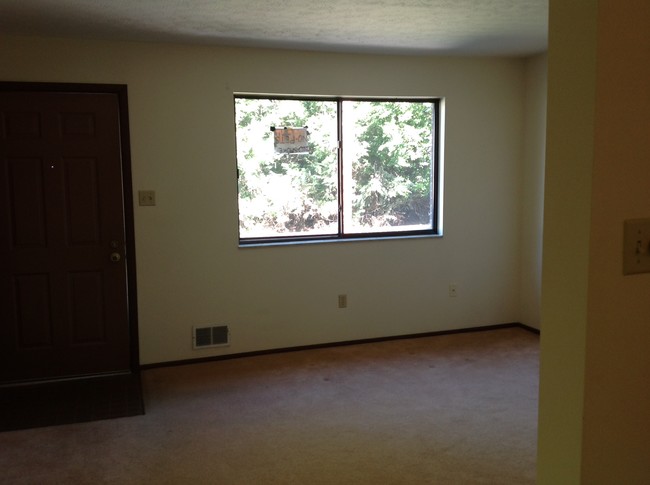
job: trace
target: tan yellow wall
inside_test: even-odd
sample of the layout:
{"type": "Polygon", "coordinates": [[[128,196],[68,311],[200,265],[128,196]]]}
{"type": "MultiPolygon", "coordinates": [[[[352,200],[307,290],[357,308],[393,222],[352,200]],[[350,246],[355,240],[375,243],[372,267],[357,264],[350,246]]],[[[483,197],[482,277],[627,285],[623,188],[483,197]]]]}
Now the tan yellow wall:
{"type": "Polygon", "coordinates": [[[646,484],[650,479],[650,306],[650,275],[622,276],[622,248],[623,220],[650,216],[650,96],[647,83],[650,78],[650,3],[639,0],[622,3],[612,0],[550,1],[549,96],[542,300],[542,345],[538,476],[538,484],[646,484]]]}
{"type": "Polygon", "coordinates": [[[551,0],[549,22],[547,140],[546,155],[542,281],[542,302],[538,461],[538,484],[544,485],[580,484],[580,464],[582,449],[582,429],[588,284],[591,201],[591,175],[594,153],[594,113],[596,58],[595,52],[597,3],[591,0],[573,1],[551,0]]]}
{"type": "Polygon", "coordinates": [[[0,80],[123,83],[128,84],[134,189],[152,189],[157,191],[157,207],[135,207],[141,362],[150,363],[290,346],[422,332],[516,321],[520,319],[520,200],[525,62],[517,59],[480,59],[352,55],[196,46],[15,37],[1,37],[0,42],[0,80]],[[445,159],[444,238],[361,242],[239,249],[237,243],[237,207],[233,99],[233,92],[398,96],[444,96],[447,105],[445,159]],[[231,347],[197,351],[191,349],[191,325],[228,324],[231,329],[231,347]],[[348,309],[337,310],[338,293],[348,293],[348,309]],[[458,284],[458,298],[448,298],[448,284],[458,284]]]}
{"type": "Polygon", "coordinates": [[[617,483],[640,485],[650,483],[650,274],[622,276],[622,245],[623,223],[625,219],[650,217],[650,3],[644,0],[629,1],[623,4],[614,0],[600,0],[598,19],[598,58],[596,104],[595,149],[591,222],[591,237],[584,418],[582,470],[583,483],[593,485],[617,483]]]}

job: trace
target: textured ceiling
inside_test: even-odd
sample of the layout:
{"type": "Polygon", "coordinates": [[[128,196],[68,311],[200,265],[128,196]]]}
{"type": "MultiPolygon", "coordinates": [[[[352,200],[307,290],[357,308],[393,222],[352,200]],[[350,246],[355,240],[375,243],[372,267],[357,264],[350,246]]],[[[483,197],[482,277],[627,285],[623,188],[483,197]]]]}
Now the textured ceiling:
{"type": "Polygon", "coordinates": [[[0,0],[0,31],[9,34],[71,36],[95,38],[152,41],[163,41],[355,52],[433,54],[500,55],[517,56],[537,53],[546,50],[547,34],[548,0],[206,0],[0,0]]]}

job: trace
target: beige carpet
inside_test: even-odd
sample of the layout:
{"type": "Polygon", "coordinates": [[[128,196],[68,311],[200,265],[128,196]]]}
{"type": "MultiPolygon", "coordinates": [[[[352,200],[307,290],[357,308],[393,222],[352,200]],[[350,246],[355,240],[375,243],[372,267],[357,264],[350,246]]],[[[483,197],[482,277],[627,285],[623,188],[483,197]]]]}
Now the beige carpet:
{"type": "Polygon", "coordinates": [[[539,337],[520,328],[510,328],[497,330],[275,354],[217,362],[147,370],[142,373],[147,415],[127,418],[0,433],[0,483],[67,484],[423,484],[533,484],[535,473],[539,337]]]}

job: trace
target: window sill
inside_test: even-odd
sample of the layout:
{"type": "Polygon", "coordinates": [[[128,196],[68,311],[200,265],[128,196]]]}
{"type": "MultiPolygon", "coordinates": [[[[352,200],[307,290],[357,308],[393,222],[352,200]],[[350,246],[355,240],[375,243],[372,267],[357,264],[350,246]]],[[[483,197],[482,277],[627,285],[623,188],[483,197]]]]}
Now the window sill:
{"type": "Polygon", "coordinates": [[[322,239],[314,239],[283,241],[274,241],[247,243],[239,243],[238,246],[241,249],[280,246],[287,246],[306,245],[317,244],[344,243],[366,241],[389,241],[396,240],[419,239],[427,239],[431,238],[435,239],[442,238],[444,234],[417,234],[415,235],[376,236],[340,238],[322,239]]]}

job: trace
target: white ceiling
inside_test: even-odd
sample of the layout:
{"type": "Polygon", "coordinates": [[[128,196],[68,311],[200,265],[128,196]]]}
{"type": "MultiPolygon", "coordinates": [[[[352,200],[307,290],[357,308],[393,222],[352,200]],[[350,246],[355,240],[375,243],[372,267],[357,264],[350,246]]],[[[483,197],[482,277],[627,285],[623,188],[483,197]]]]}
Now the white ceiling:
{"type": "Polygon", "coordinates": [[[486,55],[522,56],[546,51],[547,35],[548,0],[0,0],[0,32],[8,34],[70,36],[74,37],[212,44],[354,52],[419,54],[486,55]]]}

